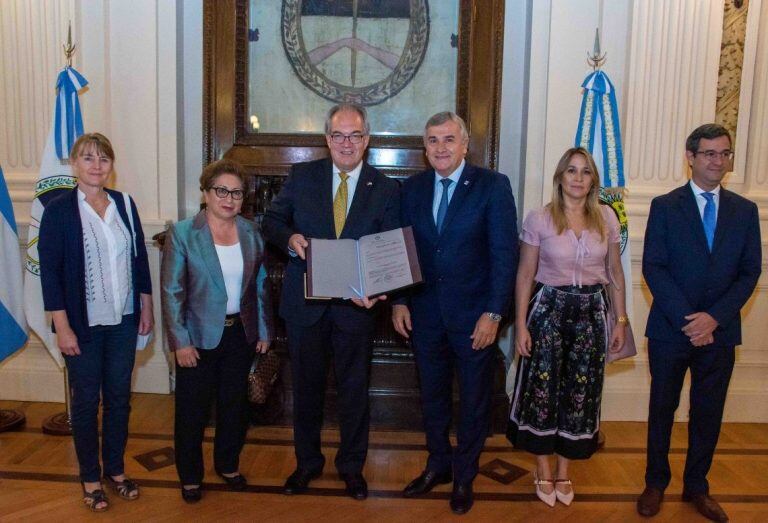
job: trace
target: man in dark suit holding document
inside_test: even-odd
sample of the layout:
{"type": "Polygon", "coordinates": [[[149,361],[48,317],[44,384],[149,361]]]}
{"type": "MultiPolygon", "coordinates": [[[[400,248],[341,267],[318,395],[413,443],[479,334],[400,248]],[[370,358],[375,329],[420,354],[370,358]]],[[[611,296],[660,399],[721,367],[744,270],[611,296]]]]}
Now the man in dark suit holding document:
{"type": "Polygon", "coordinates": [[[368,382],[375,314],[372,308],[380,298],[347,300],[307,300],[305,296],[306,252],[308,238],[329,239],[345,238],[358,240],[361,236],[399,228],[399,184],[365,162],[363,156],[369,141],[369,126],[365,109],[355,104],[339,104],[329,111],[325,125],[326,141],[332,157],[294,165],[281,191],[271,204],[263,219],[263,232],[266,239],[289,253],[280,304],[280,315],[286,322],[294,392],[294,441],[298,469],[287,479],[284,489],[285,494],[305,493],[310,481],[322,473],[325,460],[321,452],[320,434],[323,420],[323,403],[329,360],[333,360],[337,386],[341,443],[334,463],[350,496],[358,500],[367,498],[367,485],[362,474],[367,452],[369,419],[368,382]]]}
{"type": "Polygon", "coordinates": [[[393,308],[393,326],[402,335],[411,338],[420,379],[424,425],[429,455],[425,471],[405,488],[404,496],[413,497],[428,493],[436,484],[454,482],[450,505],[454,513],[463,514],[470,510],[473,502],[472,483],[478,471],[478,461],[490,423],[494,347],[502,314],[507,313],[512,297],[518,259],[518,246],[515,203],[510,183],[505,175],[465,163],[469,138],[463,120],[454,113],[444,112],[431,117],[425,127],[424,138],[427,160],[434,167],[405,181],[402,193],[402,226],[412,225],[424,284],[414,288],[406,300],[399,300],[393,308]],[[458,446],[453,450],[449,440],[454,366],[458,374],[461,414],[457,427],[458,446]]]}

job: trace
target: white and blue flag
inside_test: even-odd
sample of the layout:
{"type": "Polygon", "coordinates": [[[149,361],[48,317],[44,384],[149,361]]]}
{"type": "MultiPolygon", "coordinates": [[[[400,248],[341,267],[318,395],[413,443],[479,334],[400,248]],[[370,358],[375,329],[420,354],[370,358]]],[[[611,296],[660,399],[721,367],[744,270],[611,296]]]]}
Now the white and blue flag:
{"type": "Polygon", "coordinates": [[[77,71],[70,67],[65,67],[58,76],[56,87],[55,116],[46,144],[41,162],[40,172],[32,205],[28,237],[27,254],[25,263],[24,300],[26,315],[29,326],[39,337],[48,351],[60,367],[64,367],[64,362],[51,329],[50,317],[45,311],[43,302],[38,251],[39,229],[46,204],[63,190],[70,190],[77,185],[68,162],[69,152],[76,139],[83,134],[83,124],[78,95],[87,82],[77,71]]]}
{"type": "Polygon", "coordinates": [[[58,76],[56,86],[57,94],[54,125],[56,150],[56,156],[62,160],[68,159],[72,147],[77,138],[83,134],[83,124],[79,101],[78,94],[89,82],[72,67],[65,67],[58,76]]]}
{"type": "Polygon", "coordinates": [[[0,274],[3,282],[0,286],[0,362],[14,353],[26,343],[28,337],[23,304],[23,296],[21,256],[17,228],[14,216],[12,204],[3,173],[0,166],[0,274]]]}
{"type": "Polygon", "coordinates": [[[625,280],[626,309],[628,317],[632,318],[632,286],[631,261],[628,228],[628,219],[624,202],[625,178],[624,174],[623,155],[616,90],[606,73],[598,69],[587,76],[582,84],[583,97],[574,146],[586,148],[592,155],[598,169],[601,181],[600,201],[612,207],[620,223],[621,258],[625,280]]]}

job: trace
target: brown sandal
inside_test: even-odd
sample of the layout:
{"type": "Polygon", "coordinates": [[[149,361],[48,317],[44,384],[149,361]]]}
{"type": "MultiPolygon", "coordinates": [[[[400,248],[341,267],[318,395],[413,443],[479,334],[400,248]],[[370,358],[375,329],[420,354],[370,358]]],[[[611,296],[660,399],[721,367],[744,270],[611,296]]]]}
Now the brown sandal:
{"type": "Polygon", "coordinates": [[[81,483],[83,491],[83,501],[87,507],[94,512],[105,512],[109,507],[108,500],[103,489],[98,489],[91,492],[87,492],[83,483],[81,483]]]}
{"type": "Polygon", "coordinates": [[[112,476],[105,475],[104,478],[109,487],[119,496],[123,499],[131,501],[138,499],[140,493],[138,484],[135,482],[127,478],[121,481],[115,481],[112,476]]]}

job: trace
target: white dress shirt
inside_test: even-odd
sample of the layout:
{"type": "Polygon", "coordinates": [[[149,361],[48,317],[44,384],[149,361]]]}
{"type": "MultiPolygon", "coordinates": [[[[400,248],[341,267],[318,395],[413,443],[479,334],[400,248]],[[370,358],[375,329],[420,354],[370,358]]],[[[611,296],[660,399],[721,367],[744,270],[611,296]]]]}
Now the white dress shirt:
{"type": "Polygon", "coordinates": [[[122,323],[122,316],[133,313],[133,291],[131,265],[132,247],[132,238],[131,233],[121,219],[111,196],[107,195],[109,201],[103,220],[86,201],[86,195],[78,188],[78,204],[83,233],[83,240],[85,271],[85,292],[88,321],[89,326],[104,325],[116,325],[122,323]]]}

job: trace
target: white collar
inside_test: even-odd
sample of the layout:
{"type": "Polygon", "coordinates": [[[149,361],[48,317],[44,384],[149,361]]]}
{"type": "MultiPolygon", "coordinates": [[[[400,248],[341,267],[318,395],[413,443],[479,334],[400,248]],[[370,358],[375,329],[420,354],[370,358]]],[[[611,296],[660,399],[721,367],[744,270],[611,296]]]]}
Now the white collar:
{"type": "Polygon", "coordinates": [[[719,197],[719,194],[721,186],[719,185],[711,191],[706,191],[698,186],[691,178],[690,182],[690,186],[693,191],[695,196],[698,196],[705,192],[711,193],[719,197]]]}
{"type": "MultiPolygon", "coordinates": [[[[359,176],[361,172],[363,164],[362,159],[355,168],[349,171],[345,171],[349,177],[356,180],[359,176]]],[[[338,175],[341,170],[334,163],[332,170],[334,177],[338,175]]]]}

